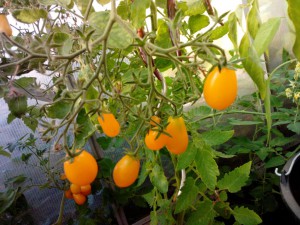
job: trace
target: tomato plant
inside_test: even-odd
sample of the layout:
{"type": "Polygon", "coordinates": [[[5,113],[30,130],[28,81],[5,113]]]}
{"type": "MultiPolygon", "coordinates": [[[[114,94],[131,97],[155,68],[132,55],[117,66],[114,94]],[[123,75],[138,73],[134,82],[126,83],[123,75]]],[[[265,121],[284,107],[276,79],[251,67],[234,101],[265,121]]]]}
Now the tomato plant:
{"type": "Polygon", "coordinates": [[[113,173],[113,179],[115,183],[118,187],[123,188],[128,187],[134,183],[138,177],[140,168],[140,161],[132,156],[128,155],[125,155],[118,161],[114,168],[113,173]]]}
{"type": "Polygon", "coordinates": [[[93,182],[97,175],[98,171],[98,167],[97,163],[95,159],[91,154],[84,150],[83,150],[76,156],[70,159],[67,159],[64,163],[64,171],[67,178],[70,182],[74,185],[80,186],[87,185],[93,182]]]}
{"type": "Polygon", "coordinates": [[[230,106],[235,100],[237,96],[237,79],[235,71],[231,69],[224,67],[220,69],[218,67],[214,67],[210,73],[208,74],[204,83],[204,87],[203,92],[206,103],[211,107],[218,110],[223,110],[230,106]]]}

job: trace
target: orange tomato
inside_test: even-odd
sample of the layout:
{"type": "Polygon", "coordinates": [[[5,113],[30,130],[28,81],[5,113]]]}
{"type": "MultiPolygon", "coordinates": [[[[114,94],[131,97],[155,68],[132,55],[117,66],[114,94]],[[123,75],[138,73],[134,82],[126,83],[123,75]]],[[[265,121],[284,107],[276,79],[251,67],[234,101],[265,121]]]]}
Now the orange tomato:
{"type": "Polygon", "coordinates": [[[174,154],[180,154],[186,151],[188,144],[188,137],[187,130],[185,124],[185,123],[182,117],[175,118],[171,116],[168,119],[168,124],[166,128],[166,133],[167,133],[172,137],[168,137],[167,141],[166,146],[169,151],[174,154]]]}
{"type": "Polygon", "coordinates": [[[70,189],[73,194],[79,194],[81,191],[81,187],[79,185],[71,183],[73,184],[70,185],[70,189]]]}
{"type": "Polygon", "coordinates": [[[91,194],[91,185],[85,185],[80,187],[80,191],[83,195],[87,196],[87,195],[91,194]]]}
{"type": "Polygon", "coordinates": [[[93,182],[97,175],[98,171],[98,167],[97,163],[95,159],[91,154],[84,150],[79,154],[72,159],[70,159],[64,162],[64,171],[68,180],[73,184],[79,185],[80,186],[87,185],[93,182]]]}
{"type": "Polygon", "coordinates": [[[82,205],[86,202],[86,196],[82,194],[78,193],[80,194],[73,194],[74,201],[77,203],[75,204],[82,205]]]}
{"type": "Polygon", "coordinates": [[[120,131],[120,125],[118,121],[116,120],[115,116],[111,113],[103,113],[99,116],[98,117],[98,121],[102,128],[104,133],[108,136],[110,137],[114,137],[118,135],[120,131]]]}
{"type": "Polygon", "coordinates": [[[73,194],[69,188],[68,190],[64,191],[65,198],[72,199],[73,199],[73,194]]]}
{"type": "Polygon", "coordinates": [[[132,156],[128,155],[125,155],[118,161],[114,168],[113,173],[113,179],[116,185],[117,186],[121,188],[127,187],[131,185],[135,182],[138,177],[139,172],[140,168],[140,161],[132,156]]]}
{"type": "Polygon", "coordinates": [[[151,126],[157,126],[157,124],[160,124],[161,120],[158,116],[154,115],[155,116],[151,116],[150,123],[151,126]]]}
{"type": "Polygon", "coordinates": [[[168,136],[163,133],[160,133],[160,135],[157,127],[154,128],[157,130],[154,130],[150,129],[146,135],[145,138],[145,143],[148,149],[149,148],[151,150],[158,150],[164,147],[166,144],[168,137],[168,136]]]}
{"type": "Polygon", "coordinates": [[[9,24],[7,19],[6,14],[0,14],[0,32],[4,32],[7,36],[12,36],[12,30],[10,24],[9,24]]]}
{"type": "Polygon", "coordinates": [[[235,100],[237,95],[237,80],[235,71],[224,67],[223,67],[220,72],[218,67],[215,67],[208,75],[204,83],[204,88],[203,90],[204,98],[207,104],[214,109],[221,110],[225,109],[231,105],[235,100]]]}

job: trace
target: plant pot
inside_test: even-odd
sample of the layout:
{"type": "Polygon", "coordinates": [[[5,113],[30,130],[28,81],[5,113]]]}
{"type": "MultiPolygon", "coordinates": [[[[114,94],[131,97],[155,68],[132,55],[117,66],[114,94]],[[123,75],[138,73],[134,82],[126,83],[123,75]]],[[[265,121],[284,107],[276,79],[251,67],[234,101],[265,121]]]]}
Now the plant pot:
{"type": "Polygon", "coordinates": [[[283,199],[286,204],[291,212],[294,214],[295,218],[299,223],[300,221],[300,158],[298,153],[297,155],[290,159],[284,166],[280,181],[280,187],[283,199]],[[290,169],[290,174],[289,172],[290,169]]]}

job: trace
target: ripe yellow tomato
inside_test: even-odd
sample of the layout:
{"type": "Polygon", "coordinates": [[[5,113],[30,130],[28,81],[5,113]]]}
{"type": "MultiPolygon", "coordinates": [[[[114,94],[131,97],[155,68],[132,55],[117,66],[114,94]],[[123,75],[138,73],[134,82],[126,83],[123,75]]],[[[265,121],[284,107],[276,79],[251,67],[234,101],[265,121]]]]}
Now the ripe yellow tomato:
{"type": "Polygon", "coordinates": [[[81,194],[85,195],[86,196],[90,194],[91,194],[91,185],[83,185],[85,186],[81,186],[80,189],[81,194]]]}
{"type": "Polygon", "coordinates": [[[73,194],[74,201],[77,203],[75,204],[82,205],[86,202],[86,196],[80,193],[78,194],[73,194]]]}
{"type": "Polygon", "coordinates": [[[70,189],[72,193],[73,194],[77,194],[81,192],[81,187],[79,185],[71,183],[73,184],[70,185],[70,189]]]}
{"type": "Polygon", "coordinates": [[[75,184],[80,186],[87,185],[93,182],[97,175],[98,171],[98,167],[97,163],[95,159],[91,154],[84,150],[79,154],[72,159],[70,159],[64,162],[64,171],[67,178],[72,184],[75,184]]]}
{"type": "Polygon", "coordinates": [[[72,199],[73,199],[73,194],[69,188],[68,190],[67,190],[64,192],[65,198],[72,199]]]}
{"type": "Polygon", "coordinates": [[[166,128],[166,132],[170,135],[167,140],[166,146],[169,151],[174,154],[180,154],[186,151],[188,144],[188,136],[187,131],[184,120],[182,117],[173,118],[175,117],[170,116],[168,119],[168,124],[166,128]]]}
{"type": "Polygon", "coordinates": [[[140,161],[132,156],[128,155],[125,155],[118,161],[114,168],[113,173],[113,179],[116,185],[117,186],[121,188],[127,187],[131,185],[135,182],[138,177],[139,172],[140,168],[140,161]]]}
{"type": "Polygon", "coordinates": [[[151,116],[150,123],[151,126],[158,126],[156,125],[160,124],[161,120],[158,116],[154,115],[155,116],[151,116]]]}
{"type": "Polygon", "coordinates": [[[154,130],[150,129],[146,135],[145,138],[145,143],[148,149],[149,148],[151,150],[159,150],[165,146],[168,138],[168,136],[163,133],[160,133],[160,135],[157,127],[155,127],[154,130]]]}
{"type": "Polygon", "coordinates": [[[12,30],[10,24],[8,22],[7,18],[5,14],[0,14],[0,32],[4,32],[7,36],[12,36],[12,30]]]}
{"type": "Polygon", "coordinates": [[[231,105],[235,100],[237,95],[237,80],[235,71],[224,67],[223,67],[220,72],[218,67],[215,67],[208,75],[204,83],[204,88],[203,90],[204,98],[207,104],[214,109],[221,110],[225,109],[231,105]]]}
{"type": "Polygon", "coordinates": [[[98,121],[100,125],[101,126],[104,133],[109,137],[114,137],[118,135],[120,131],[120,125],[118,121],[116,120],[115,116],[111,113],[103,113],[99,116],[98,117],[98,121]]]}

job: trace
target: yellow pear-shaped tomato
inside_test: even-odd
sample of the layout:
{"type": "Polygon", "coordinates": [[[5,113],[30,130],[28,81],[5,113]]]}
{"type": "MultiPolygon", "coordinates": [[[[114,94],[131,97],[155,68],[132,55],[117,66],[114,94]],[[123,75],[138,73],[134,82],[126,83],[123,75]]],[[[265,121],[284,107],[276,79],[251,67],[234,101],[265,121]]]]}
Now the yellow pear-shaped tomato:
{"type": "Polygon", "coordinates": [[[152,115],[154,116],[151,116],[150,123],[151,126],[158,126],[156,125],[160,124],[161,119],[157,116],[156,115],[152,115]]]}
{"type": "Polygon", "coordinates": [[[185,124],[185,123],[182,117],[175,118],[171,116],[168,119],[168,124],[166,128],[166,132],[171,136],[168,138],[166,146],[169,151],[174,154],[180,154],[186,151],[188,144],[188,137],[187,130],[185,124]]]}
{"type": "Polygon", "coordinates": [[[12,36],[12,30],[10,24],[8,22],[7,18],[5,14],[0,14],[0,32],[4,32],[7,36],[12,36]]]}
{"type": "Polygon", "coordinates": [[[158,127],[156,127],[154,128],[149,130],[145,137],[145,143],[148,149],[149,148],[151,150],[159,150],[165,146],[168,138],[168,136],[163,133],[160,133],[159,135],[158,127]]]}
{"type": "Polygon", "coordinates": [[[101,126],[104,133],[109,137],[114,137],[118,135],[120,131],[120,125],[118,121],[116,120],[115,116],[111,113],[104,113],[99,116],[98,117],[98,121],[101,126]]]}
{"type": "Polygon", "coordinates": [[[218,67],[215,67],[208,75],[204,83],[204,91],[203,89],[204,98],[207,104],[214,109],[221,110],[225,109],[231,105],[235,100],[237,95],[237,80],[235,71],[224,67],[220,71],[218,67]]]}
{"type": "Polygon", "coordinates": [[[113,173],[113,178],[114,182],[118,187],[123,188],[127,187],[131,185],[135,182],[138,177],[139,172],[140,168],[140,161],[132,156],[128,155],[125,155],[118,161],[114,168],[113,173]]]}

